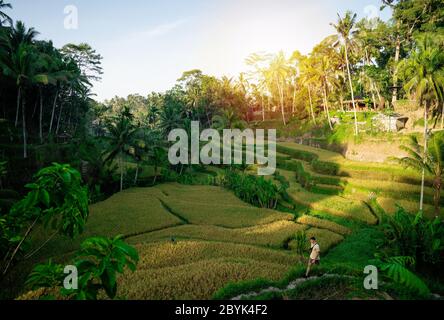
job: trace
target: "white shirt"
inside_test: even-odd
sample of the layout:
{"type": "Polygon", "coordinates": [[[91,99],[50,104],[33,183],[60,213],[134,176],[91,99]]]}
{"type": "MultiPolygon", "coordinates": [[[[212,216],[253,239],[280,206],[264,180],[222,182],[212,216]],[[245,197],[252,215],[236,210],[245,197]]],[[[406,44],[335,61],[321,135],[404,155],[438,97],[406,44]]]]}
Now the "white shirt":
{"type": "Polygon", "coordinates": [[[310,259],[315,260],[320,260],[320,247],[318,243],[315,244],[311,246],[312,250],[310,255],[310,259]]]}

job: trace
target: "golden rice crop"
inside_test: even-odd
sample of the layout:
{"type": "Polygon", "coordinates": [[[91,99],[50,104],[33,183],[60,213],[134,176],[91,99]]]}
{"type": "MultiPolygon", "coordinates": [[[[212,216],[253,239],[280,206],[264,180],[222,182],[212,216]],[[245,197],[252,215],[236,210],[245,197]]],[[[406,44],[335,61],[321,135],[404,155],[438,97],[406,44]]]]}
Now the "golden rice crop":
{"type": "Polygon", "coordinates": [[[174,267],[186,264],[197,262],[201,260],[213,259],[222,257],[227,258],[241,258],[280,264],[285,265],[293,265],[298,261],[297,256],[286,251],[282,250],[277,250],[249,245],[208,241],[184,240],[173,243],[168,241],[146,244],[141,244],[136,246],[140,256],[140,264],[147,268],[157,268],[174,267]]]}
{"type": "Polygon", "coordinates": [[[316,217],[305,215],[297,219],[297,222],[301,224],[305,224],[314,227],[322,229],[326,229],[342,235],[346,235],[351,233],[350,229],[337,223],[328,220],[322,219],[316,217]]]}
{"type": "Polygon", "coordinates": [[[128,272],[119,279],[119,295],[129,299],[209,299],[219,289],[229,282],[248,280],[259,278],[264,278],[272,280],[279,280],[299,260],[288,252],[239,244],[197,241],[179,241],[175,244],[167,242],[141,245],[137,246],[140,258],[137,269],[135,273],[128,272]]]}
{"type": "Polygon", "coordinates": [[[288,221],[278,221],[265,225],[261,225],[252,227],[236,229],[232,229],[213,226],[185,225],[166,229],[142,235],[129,239],[130,243],[140,243],[173,238],[184,239],[194,239],[216,241],[237,243],[276,247],[281,247],[285,241],[287,239],[300,231],[307,229],[307,226],[288,221]]]}

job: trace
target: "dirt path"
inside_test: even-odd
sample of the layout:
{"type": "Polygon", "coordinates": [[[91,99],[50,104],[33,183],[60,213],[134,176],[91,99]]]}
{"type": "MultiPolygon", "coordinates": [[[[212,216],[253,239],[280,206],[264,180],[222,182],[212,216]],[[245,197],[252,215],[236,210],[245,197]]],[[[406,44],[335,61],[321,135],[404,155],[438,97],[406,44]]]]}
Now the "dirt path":
{"type": "Polygon", "coordinates": [[[343,275],[335,274],[325,274],[319,277],[317,276],[306,278],[299,278],[291,282],[283,289],[274,287],[270,287],[262,290],[258,292],[252,292],[240,295],[233,298],[230,300],[242,300],[249,299],[268,293],[281,293],[286,291],[295,289],[305,282],[320,279],[325,279],[338,277],[343,278],[354,279],[355,277],[343,275]]]}

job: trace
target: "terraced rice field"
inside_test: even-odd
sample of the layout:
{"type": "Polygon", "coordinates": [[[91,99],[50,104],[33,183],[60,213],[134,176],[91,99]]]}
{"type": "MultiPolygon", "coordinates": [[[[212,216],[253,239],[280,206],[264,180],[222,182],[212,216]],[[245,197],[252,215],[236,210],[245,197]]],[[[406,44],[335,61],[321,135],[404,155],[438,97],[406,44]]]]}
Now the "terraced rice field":
{"type": "MultiPolygon", "coordinates": [[[[278,145],[278,150],[281,154],[279,165],[281,174],[289,180],[290,184],[289,194],[297,203],[334,215],[353,219],[372,224],[378,222],[366,203],[371,198],[376,198],[380,206],[390,214],[396,213],[397,204],[412,212],[417,212],[419,208],[420,188],[420,177],[417,172],[391,164],[386,164],[350,161],[339,154],[328,151],[294,143],[282,143],[278,145]],[[293,169],[288,171],[299,164],[315,183],[315,186],[308,190],[300,185],[293,169]],[[321,166],[316,167],[309,161],[314,158],[321,162],[321,166]],[[322,171],[332,171],[336,171],[334,175],[322,171]]],[[[426,180],[424,212],[426,216],[434,217],[432,179],[427,176],[426,180]]]]}
{"type": "MultiPolygon", "coordinates": [[[[279,173],[287,179],[290,184],[288,191],[292,204],[308,208],[304,212],[286,213],[274,210],[256,208],[241,201],[231,192],[215,186],[188,186],[170,183],[150,188],[129,189],[90,207],[91,214],[84,233],[76,242],[60,237],[52,239],[36,260],[41,261],[53,257],[60,259],[78,248],[80,242],[87,237],[124,235],[128,242],[137,246],[141,260],[135,273],[128,272],[119,278],[119,296],[130,299],[207,299],[228,283],[261,278],[278,281],[296,264],[305,263],[296,253],[295,234],[303,230],[308,237],[315,236],[321,245],[323,255],[355,231],[346,221],[358,226],[375,225],[379,220],[368,204],[369,197],[376,197],[380,206],[389,212],[395,211],[397,202],[414,212],[417,205],[416,197],[419,191],[417,174],[389,164],[357,163],[346,160],[339,154],[290,143],[279,145],[278,162],[279,173]],[[303,186],[298,178],[301,170],[315,182],[311,187],[303,186]],[[319,212],[323,215],[312,215],[319,212]]],[[[49,236],[37,231],[33,235],[35,246],[40,244],[49,236]]],[[[429,201],[434,192],[429,186],[426,190],[427,213],[434,212],[429,201]]]]}
{"type": "MultiPolygon", "coordinates": [[[[260,278],[276,280],[285,275],[291,267],[300,262],[300,257],[287,248],[298,231],[305,231],[310,235],[317,235],[323,242],[323,250],[326,251],[343,239],[342,235],[331,230],[343,233],[344,229],[328,221],[310,220],[295,221],[295,215],[278,211],[257,208],[243,202],[236,197],[231,192],[218,187],[206,186],[187,186],[171,183],[149,188],[129,189],[91,207],[89,220],[84,234],[74,242],[60,236],[52,239],[37,259],[44,260],[53,257],[62,257],[78,248],[80,242],[85,238],[91,236],[114,236],[120,234],[124,235],[128,242],[137,246],[141,260],[135,273],[128,272],[119,279],[121,290],[118,295],[133,299],[193,299],[210,298],[219,289],[230,282],[260,278]]],[[[35,246],[40,245],[49,236],[41,232],[34,233],[35,246]]]]}

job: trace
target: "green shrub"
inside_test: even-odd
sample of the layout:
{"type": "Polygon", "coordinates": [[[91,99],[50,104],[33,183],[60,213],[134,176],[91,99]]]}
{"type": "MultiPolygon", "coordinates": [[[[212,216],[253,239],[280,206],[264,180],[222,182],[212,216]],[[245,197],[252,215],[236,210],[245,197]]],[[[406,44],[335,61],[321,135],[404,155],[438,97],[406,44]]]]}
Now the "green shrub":
{"type": "Polygon", "coordinates": [[[416,262],[413,257],[403,256],[397,257],[391,257],[383,259],[379,258],[372,261],[375,266],[377,266],[386,279],[400,285],[406,289],[418,294],[419,296],[427,298],[430,294],[430,290],[421,278],[420,278],[413,272],[408,269],[414,266],[416,262]]]}
{"type": "Polygon", "coordinates": [[[334,176],[338,175],[340,168],[338,164],[330,162],[326,162],[315,159],[311,163],[314,171],[321,174],[329,175],[334,176]]]}
{"type": "Polygon", "coordinates": [[[385,216],[384,220],[386,221],[383,226],[389,246],[396,256],[409,256],[414,258],[419,267],[434,268],[438,271],[444,262],[444,223],[438,218],[431,220],[426,219],[420,211],[416,216],[407,212],[404,208],[398,207],[398,211],[393,217],[389,216],[385,216]]]}
{"type": "Polygon", "coordinates": [[[276,208],[279,199],[282,193],[286,190],[285,186],[278,187],[271,181],[264,178],[239,172],[235,170],[226,170],[226,171],[222,180],[222,185],[231,190],[241,199],[246,202],[261,208],[268,208],[272,209],[276,208]]]}
{"type": "Polygon", "coordinates": [[[78,270],[78,289],[70,290],[63,288],[64,275],[63,271],[64,267],[61,265],[54,264],[50,261],[46,264],[37,265],[29,276],[26,285],[33,290],[44,288],[60,288],[60,295],[69,299],[82,300],[97,300],[100,291],[104,291],[109,298],[114,299],[117,293],[117,274],[124,272],[125,268],[135,271],[139,258],[137,250],[123,241],[121,235],[112,239],[100,237],[90,238],[83,242],[72,264],[76,266],[78,270]]]}
{"type": "Polygon", "coordinates": [[[308,162],[311,162],[318,159],[318,157],[316,154],[309,152],[286,147],[281,145],[277,145],[276,149],[278,153],[283,153],[289,155],[293,158],[301,160],[308,162]]]}

